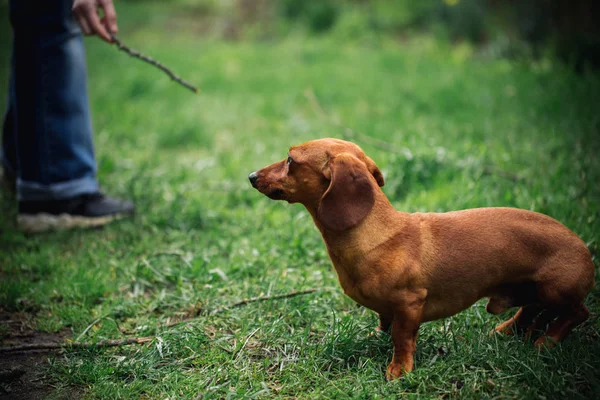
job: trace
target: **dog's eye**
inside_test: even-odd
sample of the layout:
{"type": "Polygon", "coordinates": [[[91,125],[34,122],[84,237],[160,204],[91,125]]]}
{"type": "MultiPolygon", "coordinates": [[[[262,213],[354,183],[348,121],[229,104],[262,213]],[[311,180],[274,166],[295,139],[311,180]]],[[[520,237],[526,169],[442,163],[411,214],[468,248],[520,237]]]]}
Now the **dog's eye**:
{"type": "Polygon", "coordinates": [[[293,162],[292,158],[288,156],[287,161],[287,165],[289,165],[293,162]]]}

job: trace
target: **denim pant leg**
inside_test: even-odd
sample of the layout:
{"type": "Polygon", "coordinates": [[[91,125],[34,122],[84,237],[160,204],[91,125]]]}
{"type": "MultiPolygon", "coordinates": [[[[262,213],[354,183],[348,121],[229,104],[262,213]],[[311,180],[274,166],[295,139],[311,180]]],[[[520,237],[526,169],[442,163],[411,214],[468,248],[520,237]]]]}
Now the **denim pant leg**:
{"type": "MultiPolygon", "coordinates": [[[[33,0],[10,0],[10,16],[13,29],[13,59],[11,73],[11,88],[8,118],[14,118],[4,126],[13,131],[16,152],[17,190],[19,201],[40,201],[66,198],[98,191],[98,187],[87,93],[85,55],[81,33],[71,14],[72,0],[48,0],[41,2],[33,0]]],[[[10,162],[11,154],[5,154],[5,159],[10,162]]],[[[10,151],[10,146],[4,146],[5,152],[10,151]]]]}
{"type": "MultiPolygon", "coordinates": [[[[15,95],[14,90],[14,81],[11,73],[9,81],[7,109],[5,115],[3,126],[2,139],[2,146],[0,149],[0,163],[6,173],[16,177],[17,161],[16,136],[14,127],[15,119],[14,113],[15,109],[14,102],[15,95]]],[[[11,63],[15,58],[11,58],[11,63]]],[[[11,71],[13,68],[11,64],[11,71]]]]}

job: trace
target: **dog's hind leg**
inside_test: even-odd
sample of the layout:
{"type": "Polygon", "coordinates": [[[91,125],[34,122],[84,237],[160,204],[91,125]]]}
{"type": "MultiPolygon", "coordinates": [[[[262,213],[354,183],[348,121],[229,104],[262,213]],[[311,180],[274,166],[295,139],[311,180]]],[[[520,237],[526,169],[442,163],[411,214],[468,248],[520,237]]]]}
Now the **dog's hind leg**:
{"type": "Polygon", "coordinates": [[[585,305],[581,304],[576,307],[563,309],[559,315],[557,320],[550,324],[545,334],[536,340],[534,344],[537,348],[546,347],[552,347],[557,343],[563,340],[573,329],[573,328],[587,320],[589,316],[589,311],[585,305]]]}
{"type": "Polygon", "coordinates": [[[545,331],[548,324],[553,320],[559,316],[555,309],[551,308],[545,308],[535,319],[526,329],[524,336],[524,342],[528,341],[535,335],[539,334],[538,330],[539,331],[545,331]]]}
{"type": "Polygon", "coordinates": [[[537,304],[532,304],[530,305],[522,306],[515,314],[514,316],[496,327],[492,332],[498,332],[507,335],[512,335],[518,332],[522,332],[530,326],[535,318],[542,310],[541,306],[537,304]]]}

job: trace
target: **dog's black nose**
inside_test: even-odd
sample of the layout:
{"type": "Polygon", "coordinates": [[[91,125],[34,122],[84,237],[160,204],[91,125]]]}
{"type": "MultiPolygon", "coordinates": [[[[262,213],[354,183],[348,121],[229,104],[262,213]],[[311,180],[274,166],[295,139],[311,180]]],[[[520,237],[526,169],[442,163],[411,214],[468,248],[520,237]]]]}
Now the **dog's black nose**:
{"type": "Polygon", "coordinates": [[[256,172],[252,172],[248,177],[253,187],[256,187],[256,182],[258,178],[258,174],[256,172]]]}

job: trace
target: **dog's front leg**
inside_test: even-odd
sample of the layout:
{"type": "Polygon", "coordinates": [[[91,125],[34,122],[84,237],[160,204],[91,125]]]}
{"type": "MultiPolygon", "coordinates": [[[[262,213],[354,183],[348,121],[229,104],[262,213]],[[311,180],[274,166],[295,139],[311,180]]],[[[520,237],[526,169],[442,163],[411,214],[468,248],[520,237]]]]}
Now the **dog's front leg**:
{"type": "Polygon", "coordinates": [[[421,319],[422,310],[421,306],[414,306],[409,308],[400,310],[394,314],[391,334],[394,347],[392,362],[388,365],[386,375],[387,379],[391,380],[399,378],[404,374],[413,370],[414,362],[414,353],[416,349],[416,342],[421,319]]]}

